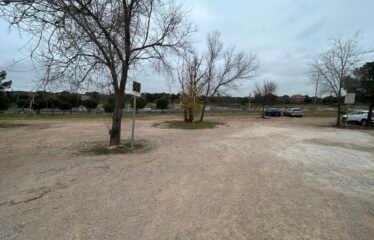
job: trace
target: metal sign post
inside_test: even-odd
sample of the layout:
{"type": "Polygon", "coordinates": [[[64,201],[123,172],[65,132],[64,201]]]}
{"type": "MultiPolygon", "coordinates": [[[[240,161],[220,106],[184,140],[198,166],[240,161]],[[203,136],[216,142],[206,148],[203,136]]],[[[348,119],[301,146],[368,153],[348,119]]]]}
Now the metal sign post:
{"type": "Polygon", "coordinates": [[[141,90],[141,84],[137,82],[133,81],[133,93],[134,97],[133,101],[133,112],[132,129],[131,146],[133,148],[134,148],[135,142],[135,126],[136,108],[136,96],[140,94],[141,90]]]}
{"type": "Polygon", "coordinates": [[[348,106],[346,115],[347,117],[346,116],[345,127],[347,128],[349,120],[350,105],[349,103],[348,106]]]}
{"type": "Polygon", "coordinates": [[[349,120],[350,105],[355,103],[355,98],[356,94],[354,93],[347,93],[345,97],[345,104],[349,105],[348,106],[347,110],[345,123],[345,127],[347,127],[349,120]]]}
{"type": "Polygon", "coordinates": [[[133,104],[133,112],[132,127],[132,133],[131,142],[131,146],[133,149],[135,142],[135,135],[134,137],[135,129],[135,125],[136,109],[136,95],[134,95],[133,104]]]}

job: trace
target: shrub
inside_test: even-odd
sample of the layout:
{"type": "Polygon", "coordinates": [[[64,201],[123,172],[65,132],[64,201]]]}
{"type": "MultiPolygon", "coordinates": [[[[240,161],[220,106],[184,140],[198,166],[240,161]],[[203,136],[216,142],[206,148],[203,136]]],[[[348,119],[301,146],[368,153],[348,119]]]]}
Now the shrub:
{"type": "Polygon", "coordinates": [[[65,114],[65,111],[72,110],[73,107],[72,106],[69,102],[64,101],[60,100],[57,100],[56,104],[58,108],[64,112],[65,114]]]}
{"type": "Polygon", "coordinates": [[[34,98],[33,104],[32,105],[32,109],[37,111],[37,114],[40,114],[40,110],[41,110],[47,107],[48,105],[47,99],[45,95],[42,93],[38,93],[34,98]]]}
{"type": "Polygon", "coordinates": [[[8,109],[10,104],[9,105],[9,101],[7,97],[4,92],[0,92],[0,111],[4,111],[8,109]]]}
{"type": "Polygon", "coordinates": [[[156,107],[157,109],[161,109],[162,111],[162,112],[166,109],[167,109],[169,105],[169,101],[166,99],[165,98],[161,98],[161,99],[156,100],[156,107]]]}
{"type": "Polygon", "coordinates": [[[21,99],[17,101],[16,104],[18,108],[22,108],[22,109],[30,107],[29,106],[29,100],[23,99],[21,99]]]}
{"type": "Polygon", "coordinates": [[[88,109],[90,115],[92,109],[93,109],[97,108],[98,104],[98,101],[97,101],[93,99],[88,99],[84,101],[83,100],[82,105],[88,109]]]}
{"type": "MultiPolygon", "coordinates": [[[[137,96],[136,103],[136,110],[144,108],[147,104],[146,100],[144,98],[138,97],[137,96]]],[[[133,108],[134,106],[133,101],[131,101],[131,107],[133,108]]]]}

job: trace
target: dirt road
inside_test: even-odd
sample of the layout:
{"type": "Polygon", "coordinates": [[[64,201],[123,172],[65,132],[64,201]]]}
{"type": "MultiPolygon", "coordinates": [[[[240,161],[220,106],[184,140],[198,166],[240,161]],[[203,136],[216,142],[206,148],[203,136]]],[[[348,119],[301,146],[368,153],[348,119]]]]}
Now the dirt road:
{"type": "MultiPolygon", "coordinates": [[[[151,123],[162,120],[143,120],[138,123],[138,137],[152,143],[152,151],[143,154],[106,156],[87,156],[79,154],[80,150],[95,143],[108,141],[106,120],[33,121],[25,123],[33,125],[14,128],[0,129],[0,239],[223,239],[353,239],[368,240],[374,237],[374,135],[372,131],[345,130],[326,127],[331,119],[289,119],[285,118],[268,120],[240,117],[224,119],[225,124],[216,129],[202,130],[177,130],[154,128],[151,123]]],[[[130,122],[126,122],[124,134],[128,138],[130,122]]]]}

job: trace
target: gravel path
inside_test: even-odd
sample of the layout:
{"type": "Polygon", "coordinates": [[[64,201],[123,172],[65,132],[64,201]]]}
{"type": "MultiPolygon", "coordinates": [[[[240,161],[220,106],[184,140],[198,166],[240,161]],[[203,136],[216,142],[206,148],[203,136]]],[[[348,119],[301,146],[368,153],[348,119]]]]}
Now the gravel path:
{"type": "MultiPolygon", "coordinates": [[[[138,122],[138,137],[151,143],[152,151],[143,154],[106,156],[88,156],[79,154],[81,149],[107,140],[107,120],[36,121],[26,122],[33,125],[15,128],[0,129],[0,239],[189,239],[349,239],[372,240],[374,235],[374,131],[345,130],[326,127],[334,119],[322,118],[289,119],[285,118],[268,120],[240,117],[226,118],[222,120],[225,124],[216,129],[202,130],[172,130],[152,127],[152,123],[162,120],[144,120],[138,122]]],[[[124,136],[128,138],[130,122],[125,122],[124,136]]]]}

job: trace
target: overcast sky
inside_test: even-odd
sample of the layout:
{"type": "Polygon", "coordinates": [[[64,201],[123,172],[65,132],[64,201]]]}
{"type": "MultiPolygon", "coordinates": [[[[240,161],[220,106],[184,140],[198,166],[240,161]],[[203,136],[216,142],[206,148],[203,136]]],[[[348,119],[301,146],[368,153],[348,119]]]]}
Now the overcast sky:
{"type": "MultiPolygon", "coordinates": [[[[328,38],[343,36],[350,37],[360,30],[362,42],[362,48],[373,48],[374,44],[373,10],[374,6],[374,0],[237,0],[233,1],[221,0],[187,0],[183,2],[185,7],[191,10],[191,21],[196,25],[198,32],[192,36],[197,45],[204,46],[207,33],[216,30],[221,31],[223,43],[227,46],[236,46],[237,49],[258,54],[260,62],[260,68],[255,79],[243,83],[239,89],[230,94],[236,96],[247,96],[252,89],[254,81],[273,80],[277,82],[279,86],[278,94],[286,94],[290,95],[299,93],[313,95],[313,88],[309,83],[307,72],[309,61],[328,46],[328,38]]],[[[29,38],[22,36],[14,29],[9,32],[8,24],[0,19],[0,68],[8,71],[8,78],[13,80],[13,90],[31,90],[35,88],[35,83],[39,75],[32,70],[32,65],[28,60],[14,65],[14,61],[24,57],[27,53],[27,49],[22,49],[29,38]]],[[[138,80],[143,84],[143,91],[150,92],[168,92],[167,82],[162,76],[156,77],[151,73],[138,80]]],[[[178,89],[174,87],[174,93],[178,89]]]]}

